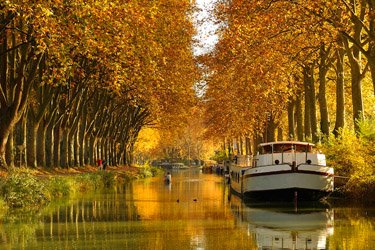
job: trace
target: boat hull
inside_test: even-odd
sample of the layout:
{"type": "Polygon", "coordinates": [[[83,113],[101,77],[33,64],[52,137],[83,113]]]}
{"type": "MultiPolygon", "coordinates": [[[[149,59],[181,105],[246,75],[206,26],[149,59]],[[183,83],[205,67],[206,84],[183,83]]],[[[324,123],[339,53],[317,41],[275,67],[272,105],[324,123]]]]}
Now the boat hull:
{"type": "Polygon", "coordinates": [[[269,200],[286,201],[298,198],[298,200],[318,200],[332,192],[334,185],[333,169],[325,166],[311,165],[301,165],[294,167],[287,164],[283,165],[274,165],[243,169],[235,167],[231,169],[231,189],[245,198],[252,198],[262,200],[269,200]]]}
{"type": "Polygon", "coordinates": [[[242,194],[232,188],[232,190],[238,195],[242,196],[244,200],[270,201],[293,201],[296,199],[300,201],[317,201],[327,196],[330,192],[315,190],[297,188],[281,189],[272,190],[258,191],[249,191],[242,193],[242,194]]]}

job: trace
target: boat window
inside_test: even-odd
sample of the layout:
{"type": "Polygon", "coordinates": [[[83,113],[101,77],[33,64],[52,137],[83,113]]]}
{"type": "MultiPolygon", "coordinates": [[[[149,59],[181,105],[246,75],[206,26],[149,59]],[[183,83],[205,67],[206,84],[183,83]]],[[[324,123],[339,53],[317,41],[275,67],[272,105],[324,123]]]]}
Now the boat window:
{"type": "Polygon", "coordinates": [[[306,152],[308,149],[308,145],[296,145],[296,152],[306,152]]]}
{"type": "Polygon", "coordinates": [[[262,151],[259,153],[263,154],[267,154],[272,153],[272,146],[270,145],[265,145],[267,146],[263,146],[260,151],[262,151]]]}
{"type": "Polygon", "coordinates": [[[274,144],[273,147],[273,152],[276,153],[282,153],[283,151],[283,146],[285,145],[281,144],[274,144]]]}
{"type": "Polygon", "coordinates": [[[283,150],[281,151],[286,152],[290,152],[294,150],[294,145],[292,144],[283,144],[282,146],[283,150]]]}
{"type": "Polygon", "coordinates": [[[272,152],[274,153],[293,152],[291,151],[300,152],[308,152],[310,153],[315,151],[315,148],[311,145],[296,144],[290,143],[282,143],[284,144],[280,144],[266,145],[261,147],[259,151],[260,151],[260,154],[271,154],[272,152]],[[273,146],[273,151],[272,149],[273,146]]]}

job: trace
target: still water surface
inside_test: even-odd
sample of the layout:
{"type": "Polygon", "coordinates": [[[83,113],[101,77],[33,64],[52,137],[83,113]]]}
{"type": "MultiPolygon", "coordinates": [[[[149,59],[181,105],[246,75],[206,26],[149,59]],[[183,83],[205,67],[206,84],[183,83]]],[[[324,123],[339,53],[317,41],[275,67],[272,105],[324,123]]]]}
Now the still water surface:
{"type": "Polygon", "coordinates": [[[24,212],[3,215],[0,227],[0,249],[206,249],[335,249],[375,249],[375,207],[337,207],[330,205],[316,204],[300,205],[296,208],[293,204],[265,204],[243,203],[236,195],[229,196],[228,187],[224,185],[222,177],[210,174],[203,174],[196,170],[184,170],[173,173],[173,182],[169,185],[165,185],[160,177],[136,181],[124,186],[98,193],[88,194],[82,197],[51,206],[36,213],[28,214],[24,212]]]}

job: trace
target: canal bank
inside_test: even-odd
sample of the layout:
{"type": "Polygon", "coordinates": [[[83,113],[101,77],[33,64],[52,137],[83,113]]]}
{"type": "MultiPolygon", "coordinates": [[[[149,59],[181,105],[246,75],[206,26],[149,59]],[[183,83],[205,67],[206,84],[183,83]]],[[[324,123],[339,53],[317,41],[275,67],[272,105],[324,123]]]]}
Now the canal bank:
{"type": "Polygon", "coordinates": [[[0,178],[0,205],[2,209],[23,208],[34,209],[45,205],[54,200],[65,197],[78,194],[106,188],[111,188],[116,185],[120,185],[132,180],[150,177],[162,173],[162,170],[154,167],[146,166],[139,167],[119,166],[109,167],[105,170],[90,166],[82,168],[73,168],[63,169],[59,168],[51,169],[40,169],[18,168],[9,173],[3,172],[0,178]]]}

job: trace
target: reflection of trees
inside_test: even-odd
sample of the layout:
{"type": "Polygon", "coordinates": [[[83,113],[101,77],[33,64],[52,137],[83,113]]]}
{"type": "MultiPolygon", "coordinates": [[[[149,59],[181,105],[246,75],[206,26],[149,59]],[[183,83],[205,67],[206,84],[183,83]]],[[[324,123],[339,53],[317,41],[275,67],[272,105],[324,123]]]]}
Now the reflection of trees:
{"type": "Polygon", "coordinates": [[[329,243],[326,249],[375,249],[375,210],[372,208],[355,208],[357,209],[349,208],[342,208],[340,209],[335,209],[335,224],[334,235],[329,238],[329,243]]]}
{"type": "Polygon", "coordinates": [[[67,250],[71,246],[81,246],[77,248],[85,248],[87,243],[84,241],[91,238],[91,243],[86,247],[93,246],[104,237],[114,238],[128,233],[130,227],[123,226],[129,221],[137,221],[138,217],[136,208],[134,204],[133,197],[132,185],[130,184],[125,187],[119,187],[107,193],[97,194],[80,199],[73,200],[65,204],[57,204],[49,207],[39,213],[25,214],[22,210],[18,213],[5,215],[2,226],[0,226],[0,232],[1,238],[0,247],[2,250],[4,245],[11,248],[28,247],[38,246],[38,240],[42,240],[44,246],[54,246],[62,244],[67,250]]]}
{"type": "Polygon", "coordinates": [[[16,212],[12,211],[6,214],[2,214],[1,218],[0,229],[0,249],[13,249],[15,245],[24,246],[28,244],[36,242],[36,230],[42,226],[39,214],[35,211],[24,210],[20,210],[16,212]]]}
{"type": "Polygon", "coordinates": [[[118,197],[119,193],[109,193],[107,194],[97,194],[91,201],[90,197],[75,202],[68,205],[59,206],[46,217],[45,215],[43,219],[45,223],[69,223],[94,222],[92,221],[102,222],[123,221],[136,220],[137,218],[136,210],[134,208],[134,203],[118,197]]]}

